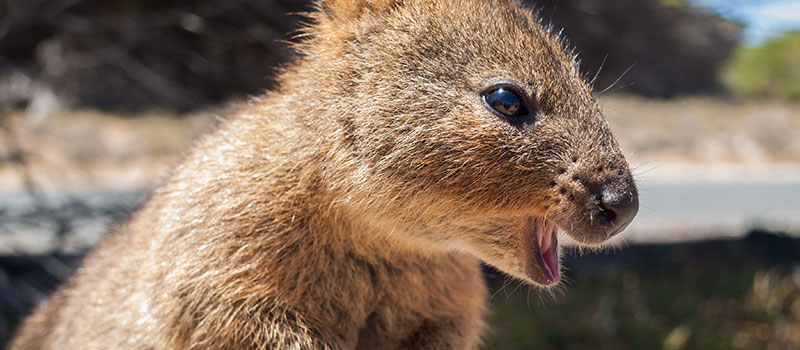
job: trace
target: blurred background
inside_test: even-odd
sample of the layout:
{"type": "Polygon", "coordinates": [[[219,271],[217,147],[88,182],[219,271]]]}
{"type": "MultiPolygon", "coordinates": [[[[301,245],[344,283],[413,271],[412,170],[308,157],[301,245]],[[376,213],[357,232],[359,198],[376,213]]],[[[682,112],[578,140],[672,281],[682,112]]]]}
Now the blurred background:
{"type": "MultiPolygon", "coordinates": [[[[488,268],[485,273],[492,287],[493,329],[485,341],[488,349],[800,349],[800,0],[542,0],[534,2],[544,19],[563,31],[579,54],[586,77],[597,77],[595,89],[611,126],[634,170],[641,192],[640,214],[611,250],[587,253],[573,248],[565,260],[567,287],[550,294],[527,288],[488,268]]],[[[114,223],[127,217],[189,148],[196,137],[212,128],[238,103],[270,86],[271,79],[294,54],[284,43],[297,34],[308,0],[0,0],[0,348],[9,339],[18,321],[76,268],[80,258],[114,223]]]]}

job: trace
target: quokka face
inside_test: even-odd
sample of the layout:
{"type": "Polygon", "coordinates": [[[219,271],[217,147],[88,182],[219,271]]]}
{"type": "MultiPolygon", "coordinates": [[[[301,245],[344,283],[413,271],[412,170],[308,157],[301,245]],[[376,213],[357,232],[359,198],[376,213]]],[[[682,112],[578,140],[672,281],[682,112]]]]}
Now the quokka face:
{"type": "Polygon", "coordinates": [[[370,215],[370,221],[396,233],[419,240],[429,247],[467,251],[510,274],[544,286],[559,282],[557,234],[566,234],[581,244],[598,245],[625,228],[638,211],[638,192],[626,162],[570,52],[559,38],[541,24],[532,11],[510,1],[463,0],[447,1],[406,0],[402,1],[370,1],[347,10],[331,1],[322,4],[323,12],[316,19],[323,35],[315,37],[309,57],[330,60],[329,69],[339,72],[330,89],[319,93],[339,96],[329,134],[347,155],[351,178],[341,181],[349,191],[364,191],[357,205],[370,215]]]}

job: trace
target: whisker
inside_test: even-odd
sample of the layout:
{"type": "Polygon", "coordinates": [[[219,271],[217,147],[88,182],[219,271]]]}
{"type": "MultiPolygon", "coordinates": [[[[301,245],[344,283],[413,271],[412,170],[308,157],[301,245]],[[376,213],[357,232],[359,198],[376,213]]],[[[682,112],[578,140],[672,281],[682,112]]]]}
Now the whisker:
{"type": "Polygon", "coordinates": [[[589,84],[593,90],[594,86],[594,84],[596,81],[596,80],[604,67],[604,63],[605,64],[608,57],[608,53],[606,53],[600,65],[593,78],[590,80],[589,84]]]}
{"type": "Polygon", "coordinates": [[[598,94],[602,94],[608,91],[616,85],[638,62],[638,60],[637,60],[628,67],[613,83],[603,90],[598,93],[598,94]]]}

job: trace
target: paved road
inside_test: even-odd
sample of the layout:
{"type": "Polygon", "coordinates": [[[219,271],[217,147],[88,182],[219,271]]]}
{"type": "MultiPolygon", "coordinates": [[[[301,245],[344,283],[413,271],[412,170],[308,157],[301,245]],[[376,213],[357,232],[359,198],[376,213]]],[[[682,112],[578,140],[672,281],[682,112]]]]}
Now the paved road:
{"type": "Polygon", "coordinates": [[[44,254],[59,251],[65,253],[78,253],[91,247],[107,232],[110,226],[128,216],[146,197],[146,191],[115,192],[111,191],[80,191],[71,193],[49,194],[39,201],[35,201],[31,196],[22,192],[0,192],[0,255],[31,254],[44,254]]]}
{"type": "Polygon", "coordinates": [[[668,182],[664,183],[652,182],[640,185],[641,208],[638,215],[625,234],[627,242],[666,242],[700,240],[713,236],[740,236],[754,228],[785,232],[791,235],[800,236],[800,177],[796,182],[784,181],[776,183],[754,182],[728,182],[722,183],[706,182],[680,183],[668,182]]]}

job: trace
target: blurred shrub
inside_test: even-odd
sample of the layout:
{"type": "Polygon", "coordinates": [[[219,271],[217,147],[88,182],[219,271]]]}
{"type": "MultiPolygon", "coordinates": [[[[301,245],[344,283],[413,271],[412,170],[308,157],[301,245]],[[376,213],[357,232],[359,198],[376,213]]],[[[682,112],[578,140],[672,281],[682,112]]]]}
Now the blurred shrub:
{"type": "Polygon", "coordinates": [[[685,7],[689,6],[689,5],[686,0],[659,0],[660,4],[666,7],[685,7]]]}
{"type": "Polygon", "coordinates": [[[734,53],[724,77],[725,84],[733,91],[743,95],[780,98],[800,100],[800,32],[788,32],[783,36],[770,40],[759,46],[755,47],[740,46],[734,53]]]}
{"type": "Polygon", "coordinates": [[[556,28],[563,27],[565,37],[576,47],[582,61],[581,67],[590,79],[599,70],[595,86],[599,92],[612,85],[625,92],[667,98],[681,95],[700,94],[714,94],[725,90],[719,80],[720,69],[735,47],[742,29],[742,24],[724,19],[703,8],[692,6],[684,0],[528,0],[539,8],[544,18],[552,21],[556,28]]]}
{"type": "Polygon", "coordinates": [[[292,52],[280,42],[296,31],[301,16],[291,15],[308,9],[310,0],[0,0],[0,103],[32,104],[49,90],[65,103],[120,110],[140,110],[144,107],[157,106],[172,110],[188,110],[248,94],[257,94],[270,85],[270,80],[280,65],[292,56],[292,52]]]}

